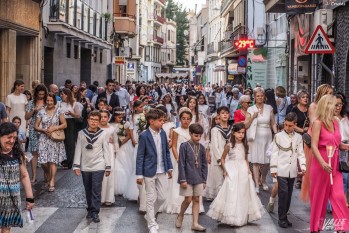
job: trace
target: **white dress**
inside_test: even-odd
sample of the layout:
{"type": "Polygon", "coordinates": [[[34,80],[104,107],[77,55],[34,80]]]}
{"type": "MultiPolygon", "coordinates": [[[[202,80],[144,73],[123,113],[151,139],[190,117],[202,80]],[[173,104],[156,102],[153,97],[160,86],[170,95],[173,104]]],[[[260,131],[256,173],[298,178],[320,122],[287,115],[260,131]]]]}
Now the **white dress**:
{"type": "MultiPolygon", "coordinates": [[[[180,186],[177,182],[178,178],[178,164],[172,153],[171,154],[171,160],[173,167],[172,178],[170,184],[169,182],[169,187],[165,202],[160,206],[159,211],[160,212],[171,214],[178,214],[180,211],[181,205],[182,201],[183,203],[184,197],[179,195],[180,186]]],[[[177,128],[173,130],[178,134],[177,143],[177,151],[179,154],[179,148],[182,143],[187,141],[190,140],[189,129],[184,129],[180,127],[177,128]]],[[[203,206],[201,198],[200,201],[200,212],[205,212],[203,206]]],[[[191,205],[187,208],[186,214],[191,214],[192,210],[191,205]]]]}
{"type": "Polygon", "coordinates": [[[106,138],[110,140],[109,142],[109,146],[111,154],[110,159],[112,160],[110,161],[111,167],[111,172],[109,176],[108,177],[104,176],[102,184],[101,203],[109,202],[114,204],[115,200],[114,192],[115,180],[115,174],[114,176],[115,170],[115,166],[114,168],[115,160],[115,152],[117,152],[119,147],[118,145],[117,138],[115,138],[115,128],[110,126],[107,128],[101,128],[104,132],[105,130],[106,138]]]}
{"type": "MultiPolygon", "coordinates": [[[[259,112],[257,119],[257,124],[256,133],[254,141],[250,141],[249,144],[249,149],[248,158],[249,162],[253,163],[262,164],[266,164],[270,163],[270,159],[266,156],[266,152],[268,148],[268,147],[272,141],[272,134],[270,125],[270,121],[271,111],[273,111],[273,109],[270,105],[264,104],[263,111],[262,115],[259,112]]],[[[250,107],[251,108],[255,106],[250,107]]]]}
{"type": "Polygon", "coordinates": [[[233,148],[231,148],[225,162],[225,167],[228,175],[224,180],[223,184],[217,196],[210,206],[207,215],[214,219],[226,224],[236,226],[241,226],[245,225],[249,222],[255,221],[261,218],[264,211],[262,204],[255,191],[254,184],[245,159],[245,152],[243,144],[239,143],[233,148]]]}
{"type": "Polygon", "coordinates": [[[26,96],[27,95],[21,94],[17,96],[13,92],[6,97],[6,103],[5,105],[10,108],[11,108],[9,116],[9,122],[12,122],[13,117],[17,116],[21,119],[21,123],[20,130],[25,132],[26,130],[26,123],[25,116],[26,110],[25,108],[28,103],[26,96]]]}
{"type": "MultiPolygon", "coordinates": [[[[118,149],[120,150],[116,153],[115,162],[115,168],[114,177],[115,181],[114,192],[115,195],[123,195],[128,185],[128,180],[127,178],[131,176],[133,164],[132,163],[132,159],[134,152],[134,148],[132,144],[131,140],[129,140],[118,149]]],[[[126,130],[130,128],[130,124],[131,123],[127,122],[123,125],[119,123],[112,123],[111,126],[115,128],[116,139],[120,137],[116,135],[120,132],[121,128],[120,127],[124,128],[124,130],[126,130]]]]}

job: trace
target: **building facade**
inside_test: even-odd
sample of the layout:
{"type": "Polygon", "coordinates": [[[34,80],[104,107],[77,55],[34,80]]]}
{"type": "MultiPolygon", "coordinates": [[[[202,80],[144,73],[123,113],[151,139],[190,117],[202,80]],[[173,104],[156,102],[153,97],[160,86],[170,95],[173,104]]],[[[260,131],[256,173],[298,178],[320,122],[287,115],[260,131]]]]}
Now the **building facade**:
{"type": "Polygon", "coordinates": [[[173,72],[173,68],[176,64],[176,37],[177,27],[176,22],[172,21],[173,20],[166,19],[166,21],[162,28],[162,33],[164,36],[164,43],[161,48],[161,59],[162,73],[171,73],[173,72]]]}
{"type": "Polygon", "coordinates": [[[113,12],[113,1],[109,0],[94,1],[90,0],[76,0],[72,1],[66,0],[49,0],[43,9],[43,24],[44,28],[43,45],[43,69],[44,83],[47,84],[55,83],[62,86],[66,78],[77,84],[84,80],[88,85],[96,80],[102,83],[108,78],[113,78],[112,65],[113,61],[112,48],[112,43],[110,40],[110,36],[113,29],[113,22],[112,18],[113,12]]]}
{"type": "Polygon", "coordinates": [[[26,0],[14,0],[10,1],[4,0],[0,0],[0,82],[0,101],[4,101],[6,97],[9,93],[14,82],[17,79],[24,81],[26,88],[30,88],[32,80],[40,80],[41,51],[40,34],[40,6],[38,1],[26,0]]]}

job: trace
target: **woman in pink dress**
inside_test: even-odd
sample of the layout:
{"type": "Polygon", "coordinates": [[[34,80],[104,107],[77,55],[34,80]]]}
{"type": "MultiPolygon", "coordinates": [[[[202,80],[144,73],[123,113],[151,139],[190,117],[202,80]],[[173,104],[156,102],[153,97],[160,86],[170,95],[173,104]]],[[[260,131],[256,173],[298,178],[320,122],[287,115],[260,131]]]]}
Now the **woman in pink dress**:
{"type": "Polygon", "coordinates": [[[312,140],[311,144],[313,155],[310,172],[310,208],[311,212],[310,217],[310,232],[318,232],[323,229],[326,216],[326,208],[329,199],[332,206],[333,220],[333,224],[336,231],[349,230],[349,210],[346,205],[346,199],[344,195],[342,174],[338,169],[339,157],[338,150],[349,150],[349,144],[341,144],[341,136],[338,122],[334,117],[334,112],[337,102],[336,97],[332,95],[324,95],[317,104],[317,108],[315,114],[315,120],[312,127],[312,140]],[[332,146],[334,150],[333,158],[331,160],[331,167],[329,164],[329,158],[327,154],[326,146],[332,146]],[[330,177],[334,178],[332,184],[330,177]]]}
{"type": "MultiPolygon", "coordinates": [[[[315,111],[318,103],[321,98],[322,97],[327,94],[332,96],[333,92],[333,88],[328,84],[321,84],[317,89],[317,91],[315,97],[314,102],[310,104],[308,111],[308,116],[310,120],[310,126],[308,130],[308,133],[311,137],[312,133],[312,129],[311,128],[313,123],[315,119],[315,111]]],[[[307,172],[303,177],[301,188],[301,190],[300,199],[305,202],[308,202],[310,197],[310,176],[309,172],[307,172]]],[[[311,148],[306,145],[304,145],[304,150],[306,158],[306,171],[310,171],[311,163],[313,158],[313,154],[311,148]]]]}

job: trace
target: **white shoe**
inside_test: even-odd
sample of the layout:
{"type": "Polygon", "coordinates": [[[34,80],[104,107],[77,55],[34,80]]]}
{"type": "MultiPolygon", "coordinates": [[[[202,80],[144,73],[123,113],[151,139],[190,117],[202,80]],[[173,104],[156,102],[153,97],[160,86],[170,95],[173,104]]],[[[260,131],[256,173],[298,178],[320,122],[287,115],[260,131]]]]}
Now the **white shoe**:
{"type": "Polygon", "coordinates": [[[268,185],[265,183],[262,184],[263,188],[264,191],[268,191],[269,189],[268,185]]]}
{"type": "Polygon", "coordinates": [[[259,187],[255,187],[256,193],[259,194],[259,187]]]}
{"type": "Polygon", "coordinates": [[[155,226],[151,228],[150,229],[149,233],[158,233],[158,231],[156,227],[155,226]]]}

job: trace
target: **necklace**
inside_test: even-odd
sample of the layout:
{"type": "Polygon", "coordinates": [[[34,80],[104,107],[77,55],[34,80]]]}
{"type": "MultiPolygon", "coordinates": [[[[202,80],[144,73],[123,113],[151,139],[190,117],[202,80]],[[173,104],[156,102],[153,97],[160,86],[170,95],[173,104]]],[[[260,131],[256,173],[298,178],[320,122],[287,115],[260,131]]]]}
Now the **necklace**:
{"type": "Polygon", "coordinates": [[[197,168],[199,167],[198,156],[200,148],[199,145],[195,145],[194,143],[193,147],[189,141],[189,145],[194,154],[195,164],[196,168],[197,168]]]}

